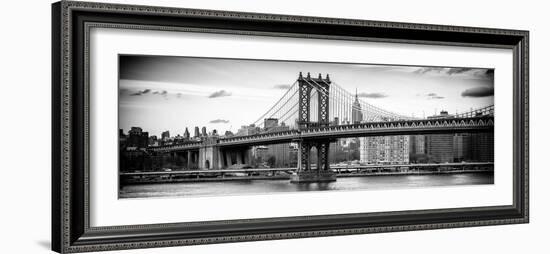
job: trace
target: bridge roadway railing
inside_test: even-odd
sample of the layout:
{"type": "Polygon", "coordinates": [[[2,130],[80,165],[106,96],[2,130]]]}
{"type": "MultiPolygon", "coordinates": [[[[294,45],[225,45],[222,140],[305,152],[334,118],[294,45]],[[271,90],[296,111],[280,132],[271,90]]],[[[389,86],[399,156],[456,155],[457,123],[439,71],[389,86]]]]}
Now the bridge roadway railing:
{"type": "Polygon", "coordinates": [[[363,123],[347,125],[339,125],[320,127],[314,127],[300,130],[272,133],[259,134],[246,136],[226,138],[218,141],[218,145],[234,145],[255,144],[265,142],[266,144],[280,142],[288,142],[305,138],[338,138],[368,136],[393,135],[430,134],[445,133],[443,132],[456,133],[483,130],[491,130],[494,126],[493,116],[481,116],[470,118],[460,118],[430,119],[399,121],[363,123]]]}
{"type": "Polygon", "coordinates": [[[166,146],[150,147],[148,148],[149,150],[157,152],[158,151],[167,152],[171,151],[188,150],[199,149],[203,144],[202,140],[197,142],[194,142],[181,144],[171,145],[166,146]]]}
{"type": "Polygon", "coordinates": [[[493,117],[477,117],[475,118],[434,119],[422,120],[415,120],[386,122],[364,123],[349,125],[330,126],[317,128],[311,128],[303,130],[300,134],[300,138],[344,138],[349,137],[372,136],[404,135],[425,134],[452,133],[456,133],[478,131],[491,131],[494,127],[493,117]]]}

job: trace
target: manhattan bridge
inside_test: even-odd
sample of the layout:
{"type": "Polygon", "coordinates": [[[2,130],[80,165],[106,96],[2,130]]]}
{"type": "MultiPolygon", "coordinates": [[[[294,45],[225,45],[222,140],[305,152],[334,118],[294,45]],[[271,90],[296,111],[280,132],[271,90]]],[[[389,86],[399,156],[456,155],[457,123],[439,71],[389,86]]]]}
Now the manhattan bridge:
{"type": "Polygon", "coordinates": [[[147,148],[152,152],[180,157],[189,165],[202,170],[218,170],[225,169],[235,164],[248,164],[252,159],[252,148],[257,146],[286,143],[294,143],[298,145],[298,162],[291,178],[291,182],[311,182],[334,181],[336,177],[330,168],[329,159],[329,146],[339,138],[347,138],[379,136],[494,132],[494,105],[458,114],[425,118],[418,118],[397,114],[360,100],[353,94],[345,90],[334,81],[330,79],[329,75],[313,77],[308,72],[306,76],[300,72],[299,76],[282,97],[271,106],[268,110],[248,125],[256,126],[265,131],[248,135],[237,135],[229,137],[211,137],[187,143],[147,148]],[[277,119],[279,123],[284,123],[285,129],[269,128],[270,122],[264,119],[277,119]],[[316,161],[312,161],[311,150],[317,151],[316,161]]]}

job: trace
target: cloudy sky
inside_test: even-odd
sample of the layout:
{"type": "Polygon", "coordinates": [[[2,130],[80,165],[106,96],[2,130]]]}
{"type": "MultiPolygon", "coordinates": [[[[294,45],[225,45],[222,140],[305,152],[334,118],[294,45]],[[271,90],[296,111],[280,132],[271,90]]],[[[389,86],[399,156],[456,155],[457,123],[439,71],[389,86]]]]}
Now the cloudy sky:
{"type": "Polygon", "coordinates": [[[187,126],[192,134],[194,126],[206,126],[209,131],[216,129],[222,133],[228,130],[235,132],[240,126],[253,122],[274,104],[296,80],[300,71],[305,73],[310,72],[316,77],[319,73],[330,74],[331,80],[348,91],[353,92],[357,89],[359,96],[368,103],[399,114],[419,117],[432,115],[437,111],[446,110],[450,113],[460,112],[493,104],[494,70],[490,69],[408,66],[271,61],[159,56],[137,56],[121,55],[119,61],[119,126],[126,132],[132,126],[139,126],[152,135],[158,135],[165,130],[169,130],[171,135],[182,134],[187,126]]]}

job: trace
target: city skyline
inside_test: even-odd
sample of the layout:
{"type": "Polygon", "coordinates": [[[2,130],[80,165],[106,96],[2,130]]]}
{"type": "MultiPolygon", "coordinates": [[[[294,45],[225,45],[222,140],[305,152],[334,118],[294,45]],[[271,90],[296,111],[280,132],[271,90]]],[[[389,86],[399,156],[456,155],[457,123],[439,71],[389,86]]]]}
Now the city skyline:
{"type": "Polygon", "coordinates": [[[210,133],[215,128],[220,135],[229,130],[234,133],[243,125],[249,124],[278,99],[296,79],[299,72],[328,73],[333,81],[345,89],[357,92],[360,99],[402,115],[421,117],[436,114],[442,110],[461,112],[493,104],[494,87],[493,82],[494,71],[489,69],[403,66],[324,63],[198,58],[153,56],[120,56],[119,105],[119,128],[127,130],[134,126],[139,126],[157,136],[167,130],[174,136],[178,134],[183,135],[186,126],[192,134],[195,126],[206,127],[210,133]],[[403,83],[408,88],[403,90],[403,83]]]}

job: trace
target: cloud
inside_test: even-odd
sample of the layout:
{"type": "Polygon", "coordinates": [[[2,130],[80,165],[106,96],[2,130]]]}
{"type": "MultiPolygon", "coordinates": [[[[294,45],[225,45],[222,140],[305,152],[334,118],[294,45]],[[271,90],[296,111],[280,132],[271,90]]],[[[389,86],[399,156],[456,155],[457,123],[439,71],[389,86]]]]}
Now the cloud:
{"type": "Polygon", "coordinates": [[[274,86],[273,87],[273,88],[277,89],[281,89],[283,90],[288,89],[292,86],[285,84],[279,84],[274,86]]]}
{"type": "Polygon", "coordinates": [[[219,119],[214,119],[216,120],[212,120],[208,123],[218,124],[219,123],[229,123],[229,120],[219,119]]]}
{"type": "MultiPolygon", "coordinates": [[[[427,99],[443,99],[446,97],[436,94],[438,93],[430,93],[423,95],[427,97],[427,99]]],[[[417,94],[417,96],[422,96],[418,94],[417,94]]]]}
{"type": "MultiPolygon", "coordinates": [[[[421,74],[434,74],[453,75],[465,73],[476,69],[472,68],[458,67],[451,67],[453,68],[445,67],[421,67],[416,70],[412,73],[421,74]]],[[[479,69],[477,70],[481,70],[483,69],[479,69]]]]}
{"type": "Polygon", "coordinates": [[[358,97],[369,98],[373,98],[375,99],[380,98],[384,98],[389,96],[383,93],[376,93],[378,92],[372,93],[366,93],[362,92],[364,93],[360,93],[359,92],[358,97]]]}
{"type": "Polygon", "coordinates": [[[209,95],[208,98],[215,98],[220,97],[229,96],[233,95],[231,93],[224,90],[221,90],[217,91],[209,95]]]}
{"type": "Polygon", "coordinates": [[[486,97],[493,96],[494,94],[494,89],[493,87],[489,87],[483,86],[485,87],[479,87],[471,88],[464,90],[461,94],[462,97],[474,97],[472,98],[486,97]]]}
{"type": "Polygon", "coordinates": [[[149,93],[152,90],[148,89],[143,90],[139,91],[138,91],[129,95],[133,96],[141,96],[141,95],[149,93]]]}
{"type": "Polygon", "coordinates": [[[470,70],[474,70],[471,68],[450,68],[447,70],[447,74],[449,75],[458,74],[470,71],[470,70]]]}
{"type": "Polygon", "coordinates": [[[425,74],[430,72],[431,73],[441,73],[443,69],[444,68],[428,67],[420,67],[420,68],[414,71],[414,73],[419,74],[425,74]]]}

